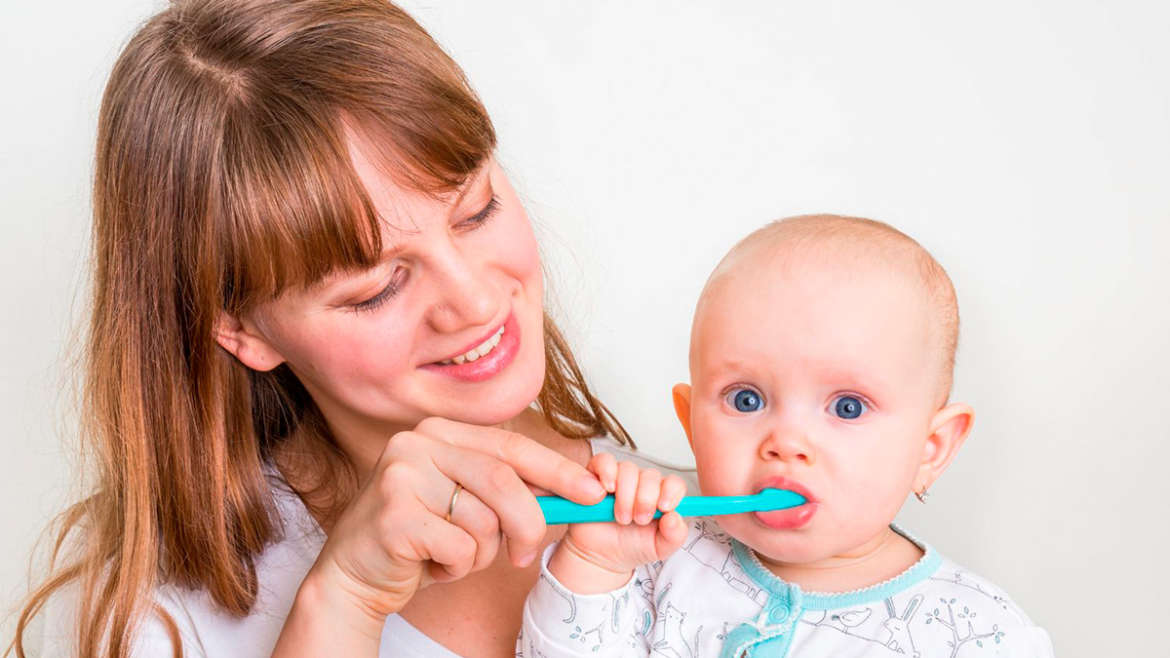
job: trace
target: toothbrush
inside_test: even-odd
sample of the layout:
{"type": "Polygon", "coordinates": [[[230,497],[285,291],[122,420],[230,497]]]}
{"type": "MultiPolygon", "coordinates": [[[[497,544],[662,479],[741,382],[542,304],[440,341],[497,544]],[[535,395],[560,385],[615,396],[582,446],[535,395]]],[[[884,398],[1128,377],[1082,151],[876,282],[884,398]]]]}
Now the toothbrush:
{"type": "MultiPolygon", "coordinates": [[[[675,509],[682,516],[705,516],[785,509],[800,506],[808,501],[799,494],[789,490],[768,488],[754,495],[734,496],[685,496],[675,509]]],[[[599,503],[592,505],[582,505],[557,496],[537,496],[537,500],[544,514],[547,525],[614,521],[613,510],[615,498],[611,493],[599,503]]],[[[663,512],[656,511],[653,518],[659,518],[663,512]]]]}

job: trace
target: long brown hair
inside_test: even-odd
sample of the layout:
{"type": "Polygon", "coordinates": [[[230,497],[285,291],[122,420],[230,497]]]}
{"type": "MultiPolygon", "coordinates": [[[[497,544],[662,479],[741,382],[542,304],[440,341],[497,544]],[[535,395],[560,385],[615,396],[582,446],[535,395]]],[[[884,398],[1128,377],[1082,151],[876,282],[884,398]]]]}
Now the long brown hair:
{"type": "MultiPolygon", "coordinates": [[[[256,556],[280,533],[263,467],[292,436],[325,469],[345,473],[349,467],[312,400],[291,371],[251,372],[218,346],[212,335],[220,311],[237,315],[293,286],[309,285],[332,271],[372,266],[381,252],[379,223],[348,157],[343,124],[356,126],[388,147],[385,155],[409,186],[440,194],[462,184],[494,151],[496,136],[485,110],[457,66],[415,21],[385,0],[181,0],[149,20],[129,42],[112,71],[101,105],[95,170],[92,309],[83,358],[82,443],[96,469],[96,489],[60,516],[50,578],[31,594],[21,612],[12,649],[23,658],[25,629],[51,596],[66,586],[79,587],[76,646],[81,655],[128,656],[137,624],[151,611],[150,592],[160,582],[205,590],[223,610],[246,615],[257,597],[256,556]],[[75,544],[65,563],[56,558],[62,546],[75,544]]],[[[580,438],[608,434],[627,444],[629,436],[604,405],[591,394],[562,335],[545,315],[546,379],[536,403],[551,426],[565,436],[580,438]]],[[[181,650],[175,624],[155,608],[171,633],[177,656],[181,650]]]]}

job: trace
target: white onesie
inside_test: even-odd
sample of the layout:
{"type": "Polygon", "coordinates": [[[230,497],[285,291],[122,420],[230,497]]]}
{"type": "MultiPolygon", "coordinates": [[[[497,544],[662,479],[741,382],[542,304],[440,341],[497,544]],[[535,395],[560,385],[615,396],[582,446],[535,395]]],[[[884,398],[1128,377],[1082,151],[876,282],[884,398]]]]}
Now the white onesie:
{"type": "Polygon", "coordinates": [[[527,599],[516,654],[528,658],[554,658],[562,656],[622,656],[750,658],[907,656],[929,658],[970,658],[1000,656],[1052,658],[1053,650],[1047,632],[1036,626],[994,585],[945,559],[898,528],[892,528],[922,548],[925,556],[899,576],[874,586],[839,594],[804,592],[797,586],[780,580],[763,566],[752,550],[727,535],[712,519],[694,520],[682,548],[666,560],[638,567],[628,584],[615,591],[593,595],[577,595],[564,588],[546,568],[551,548],[544,553],[541,577],[527,599]]]}

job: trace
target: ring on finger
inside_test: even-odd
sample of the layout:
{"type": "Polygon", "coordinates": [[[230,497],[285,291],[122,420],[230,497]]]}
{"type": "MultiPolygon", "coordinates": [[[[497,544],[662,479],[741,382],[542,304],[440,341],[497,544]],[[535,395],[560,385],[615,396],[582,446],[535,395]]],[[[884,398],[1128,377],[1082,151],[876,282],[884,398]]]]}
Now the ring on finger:
{"type": "Polygon", "coordinates": [[[456,482],[455,487],[450,499],[446,515],[445,514],[444,520],[449,523],[451,520],[458,497],[463,488],[460,483],[456,482]]]}

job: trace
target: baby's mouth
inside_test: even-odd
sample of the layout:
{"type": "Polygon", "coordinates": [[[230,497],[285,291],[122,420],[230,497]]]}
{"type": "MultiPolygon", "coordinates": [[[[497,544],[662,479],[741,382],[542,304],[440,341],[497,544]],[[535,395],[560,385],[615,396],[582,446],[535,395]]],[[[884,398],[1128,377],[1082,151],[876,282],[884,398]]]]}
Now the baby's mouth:
{"type": "Polygon", "coordinates": [[[806,526],[812,519],[819,508],[819,502],[808,489],[798,482],[781,476],[774,476],[766,479],[757,485],[756,492],[766,488],[786,489],[805,497],[806,503],[799,506],[780,510],[757,512],[752,513],[756,521],[769,528],[778,530],[795,529],[806,526]]]}
{"type": "Polygon", "coordinates": [[[804,497],[808,503],[817,503],[818,499],[802,484],[794,480],[781,476],[773,476],[760,481],[754,488],[754,494],[766,488],[772,488],[790,490],[804,497]]]}

